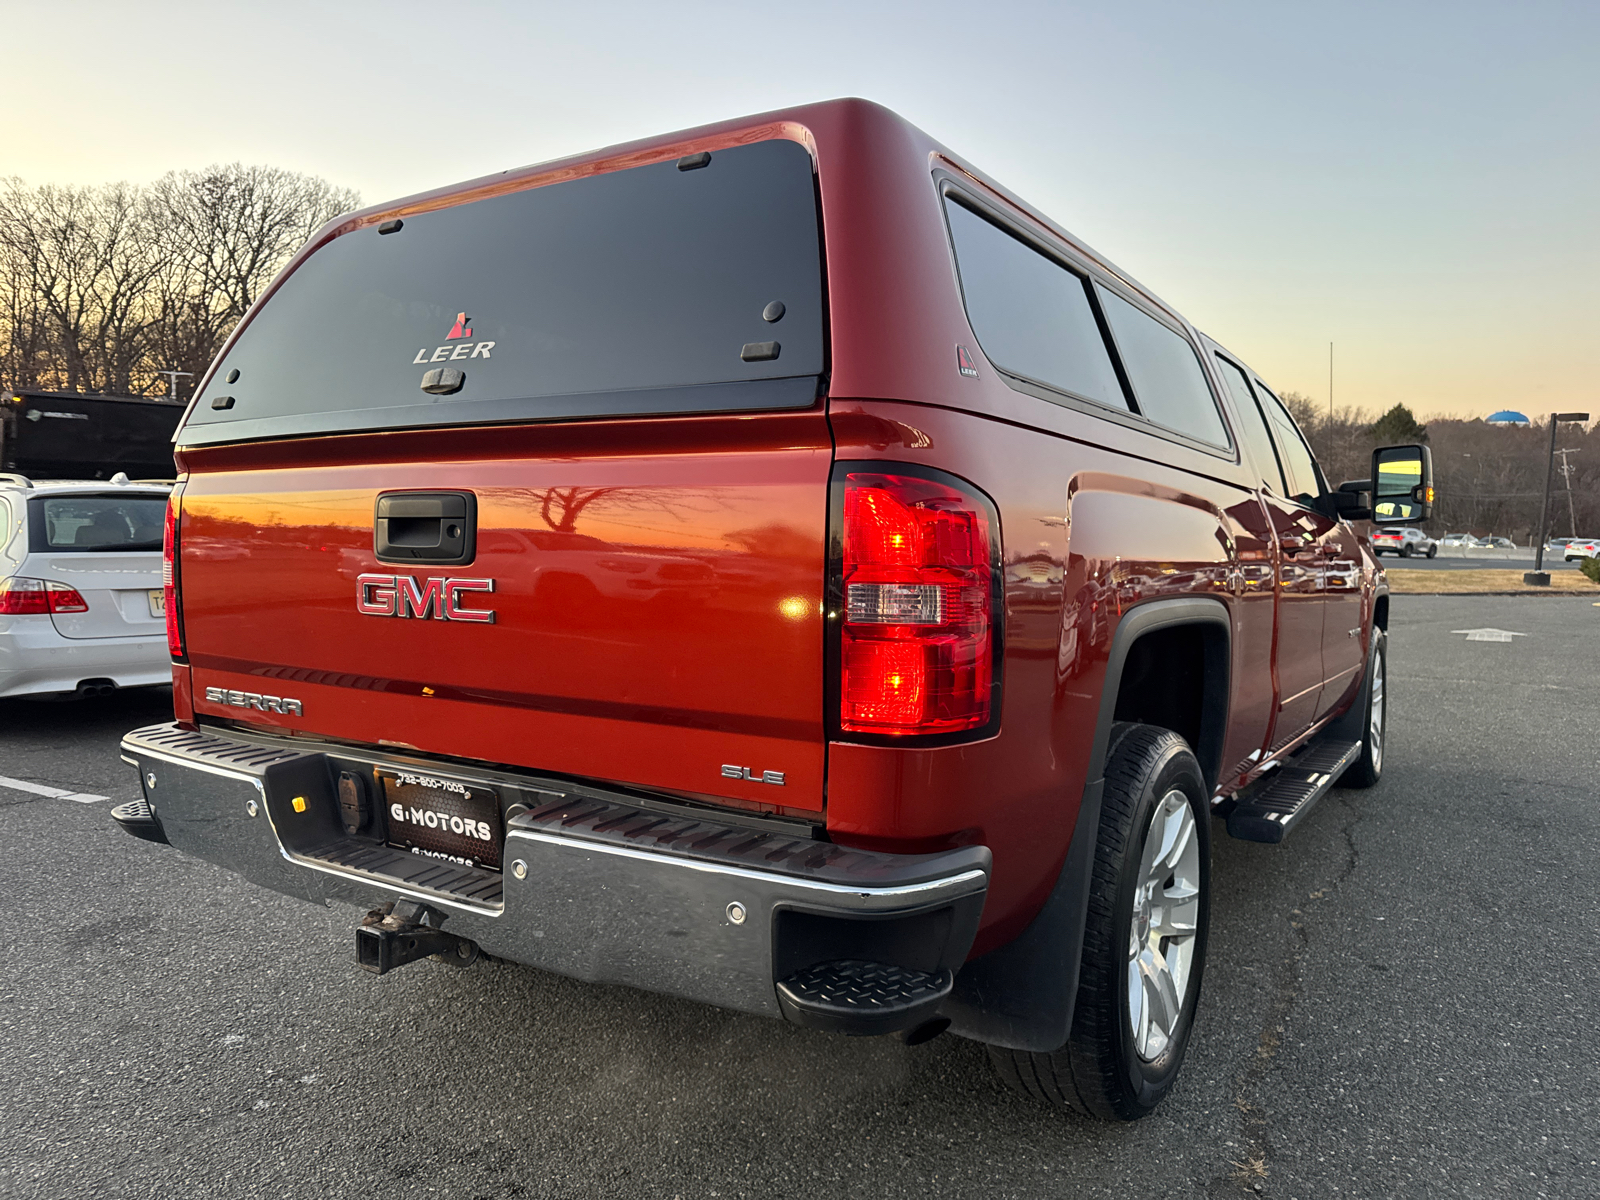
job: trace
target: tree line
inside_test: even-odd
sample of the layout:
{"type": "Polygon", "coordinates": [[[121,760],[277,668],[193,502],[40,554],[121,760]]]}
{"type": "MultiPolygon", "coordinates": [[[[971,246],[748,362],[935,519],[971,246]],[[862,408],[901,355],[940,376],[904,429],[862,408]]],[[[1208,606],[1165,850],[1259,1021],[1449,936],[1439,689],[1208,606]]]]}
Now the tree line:
{"type": "MultiPolygon", "coordinates": [[[[1431,447],[1437,496],[1430,532],[1437,536],[1450,532],[1505,536],[1526,547],[1536,534],[1549,459],[1549,415],[1527,427],[1492,426],[1478,419],[1438,418],[1421,425],[1405,405],[1397,405],[1375,420],[1359,408],[1345,407],[1330,416],[1327,407],[1294,392],[1282,397],[1310,443],[1331,484],[1370,476],[1370,452],[1379,445],[1422,442],[1431,447]]],[[[1571,453],[1556,456],[1551,489],[1547,536],[1600,536],[1600,425],[1563,424],[1558,431],[1556,447],[1571,453]]]]}
{"type": "Polygon", "coordinates": [[[148,185],[28,186],[18,178],[0,179],[0,387],[168,396],[171,379],[158,372],[181,370],[174,399],[185,399],[238,321],[292,254],[327,220],[360,204],[358,194],[318,178],[277,168],[236,163],[168,174],[148,185]]]}

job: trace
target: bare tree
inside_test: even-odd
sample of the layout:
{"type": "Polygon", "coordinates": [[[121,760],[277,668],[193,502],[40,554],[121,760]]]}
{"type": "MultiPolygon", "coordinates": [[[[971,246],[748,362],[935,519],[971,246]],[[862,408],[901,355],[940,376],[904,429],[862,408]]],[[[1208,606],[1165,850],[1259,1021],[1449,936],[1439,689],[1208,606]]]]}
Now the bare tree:
{"type": "Polygon", "coordinates": [[[195,171],[171,172],[151,185],[147,205],[159,241],[171,256],[168,311],[162,327],[169,337],[167,352],[174,364],[208,363],[232,329],[292,255],[329,219],[360,204],[358,194],[350,190],[337,188],[321,179],[277,168],[233,163],[195,171]]]}
{"type": "Polygon", "coordinates": [[[245,311],[310,234],[338,213],[360,203],[357,194],[319,179],[275,168],[230,164],[193,172],[173,172],[145,189],[118,183],[101,187],[28,187],[16,179],[0,181],[0,385],[137,393],[166,389],[157,372],[172,367],[199,377],[245,311]]]}
{"type": "Polygon", "coordinates": [[[29,209],[18,194],[23,189],[20,180],[7,179],[0,194],[0,332],[5,336],[0,348],[0,379],[14,387],[37,387],[54,362],[48,317],[38,300],[35,255],[31,252],[30,223],[21,219],[29,209]]]}
{"type": "Polygon", "coordinates": [[[154,255],[136,190],[122,183],[101,188],[48,186],[30,190],[11,179],[0,196],[0,248],[6,259],[7,310],[24,354],[35,360],[27,374],[43,374],[64,388],[129,391],[140,355],[146,326],[144,291],[153,272],[154,255]],[[41,350],[51,362],[47,368],[36,361],[41,350]]]}

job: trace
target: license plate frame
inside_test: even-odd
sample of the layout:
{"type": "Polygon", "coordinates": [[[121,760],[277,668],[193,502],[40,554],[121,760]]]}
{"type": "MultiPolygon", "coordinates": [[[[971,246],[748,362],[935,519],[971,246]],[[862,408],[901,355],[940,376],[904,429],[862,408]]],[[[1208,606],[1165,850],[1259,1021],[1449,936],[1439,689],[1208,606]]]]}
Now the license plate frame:
{"type": "Polygon", "coordinates": [[[389,846],[443,862],[499,872],[503,863],[504,825],[499,790],[486,784],[418,770],[378,767],[376,776],[382,800],[389,846]]]}
{"type": "Polygon", "coordinates": [[[166,601],[164,588],[156,588],[147,590],[147,601],[150,614],[153,619],[165,619],[166,611],[166,601]]]}

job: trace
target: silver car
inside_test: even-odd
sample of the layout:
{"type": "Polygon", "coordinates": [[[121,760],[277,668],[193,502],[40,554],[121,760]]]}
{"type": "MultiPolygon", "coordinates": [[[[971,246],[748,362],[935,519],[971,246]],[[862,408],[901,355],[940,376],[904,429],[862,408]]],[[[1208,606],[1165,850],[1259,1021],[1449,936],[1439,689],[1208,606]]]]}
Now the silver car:
{"type": "Polygon", "coordinates": [[[169,483],[128,483],[123,475],[110,482],[34,482],[17,475],[0,475],[0,697],[61,694],[96,695],[120,688],[170,683],[162,570],[162,542],[169,483]]]}

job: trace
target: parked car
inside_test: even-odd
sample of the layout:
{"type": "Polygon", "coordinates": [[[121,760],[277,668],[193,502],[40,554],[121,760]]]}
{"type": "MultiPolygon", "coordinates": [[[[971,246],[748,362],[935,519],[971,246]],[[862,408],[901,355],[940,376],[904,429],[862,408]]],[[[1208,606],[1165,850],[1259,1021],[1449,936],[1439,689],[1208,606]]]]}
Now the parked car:
{"type": "Polygon", "coordinates": [[[1546,540],[1544,548],[1548,551],[1559,551],[1567,544],[1578,539],[1570,537],[1553,537],[1546,540]]]}
{"type": "Polygon", "coordinates": [[[170,683],[160,541],[170,485],[126,482],[36,482],[14,473],[0,477],[0,697],[103,693],[119,688],[170,683]]]}
{"type": "Polygon", "coordinates": [[[1139,1118],[1168,1092],[1184,1058],[1206,961],[1213,812],[1235,837],[1279,843],[1334,784],[1364,788],[1380,778],[1385,748],[1387,583],[1353,520],[1426,521],[1434,490],[1425,446],[1380,448],[1368,479],[1329,487],[1291,416],[1260,376],[1094,252],[890,111],[853,99],[786,110],[515,171],[343,216],[312,238],[232,333],[179,431],[166,551],[175,719],[123,739],[144,797],[114,812],[125,828],[302,899],[362,902],[356,961],[379,976],[427,955],[465,966],[482,952],[592,981],[627,984],[838,1033],[930,1038],[947,1029],[985,1043],[1011,1087],[1106,1118],[1139,1118]]]}
{"type": "Polygon", "coordinates": [[[1419,529],[1410,527],[1395,529],[1378,529],[1372,535],[1370,540],[1374,554],[1390,553],[1407,558],[1419,555],[1432,558],[1438,554],[1439,543],[1419,529]]]}
{"type": "Polygon", "coordinates": [[[1600,557],[1600,539],[1571,539],[1562,547],[1563,559],[1567,562],[1579,561],[1585,558],[1600,557]]]}

